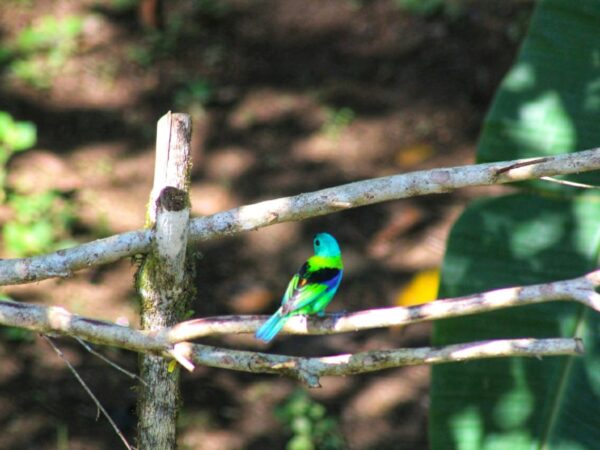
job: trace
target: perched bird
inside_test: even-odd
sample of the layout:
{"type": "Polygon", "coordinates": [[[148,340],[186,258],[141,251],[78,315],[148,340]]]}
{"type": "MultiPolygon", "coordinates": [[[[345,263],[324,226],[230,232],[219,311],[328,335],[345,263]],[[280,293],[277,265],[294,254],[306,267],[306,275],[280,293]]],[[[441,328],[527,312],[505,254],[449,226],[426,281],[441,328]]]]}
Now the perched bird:
{"type": "Polygon", "coordinates": [[[335,294],[342,278],[343,268],[340,248],[335,238],[327,233],[319,233],[313,238],[314,255],[309,258],[292,278],[282,299],[281,306],[260,328],[255,334],[258,339],[268,342],[272,340],[291,316],[314,314],[323,315],[326,307],[330,302],[335,294]]]}

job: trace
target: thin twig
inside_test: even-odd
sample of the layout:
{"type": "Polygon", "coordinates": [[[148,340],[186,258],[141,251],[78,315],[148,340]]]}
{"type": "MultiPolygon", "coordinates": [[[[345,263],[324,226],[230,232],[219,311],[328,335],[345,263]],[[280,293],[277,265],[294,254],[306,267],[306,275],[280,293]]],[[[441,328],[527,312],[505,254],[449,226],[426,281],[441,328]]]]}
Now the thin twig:
{"type": "Polygon", "coordinates": [[[122,373],[131,378],[139,381],[144,384],[146,384],[144,380],[136,374],[129,371],[118,364],[112,361],[100,353],[96,351],[82,339],[76,336],[73,338],[76,340],[89,352],[122,373]]]}
{"type": "MultiPolygon", "coordinates": [[[[600,148],[580,152],[535,159],[509,161],[420,171],[361,181],[312,192],[239,207],[209,216],[193,219],[190,224],[189,243],[213,239],[284,222],[297,221],[356,207],[421,195],[450,192],[459,188],[509,183],[550,176],[563,175],[600,169],[600,148]]],[[[19,284],[55,277],[67,277],[77,270],[109,263],[125,257],[149,251],[153,234],[152,230],[137,230],[84,244],[79,246],[45,255],[21,259],[0,260],[0,285],[19,284]]]]}
{"type": "Polygon", "coordinates": [[[94,394],[84,381],[79,375],[77,371],[65,357],[63,353],[54,343],[51,338],[41,333],[41,337],[45,339],[58,355],[65,363],[74,376],[84,389],[89,396],[90,396],[97,407],[107,419],[128,450],[133,450],[133,447],[130,446],[126,439],[108,413],[94,394]]]}
{"type": "Polygon", "coordinates": [[[522,161],[514,163],[510,163],[505,166],[500,168],[496,171],[496,175],[500,175],[507,172],[520,168],[540,164],[548,161],[550,157],[543,157],[541,158],[536,158],[522,161]]]}
{"type": "Polygon", "coordinates": [[[600,189],[600,186],[598,186],[587,184],[581,183],[565,180],[561,180],[553,177],[547,176],[546,177],[542,177],[539,179],[546,181],[548,181],[554,183],[571,187],[579,188],[584,189],[600,189]]]}

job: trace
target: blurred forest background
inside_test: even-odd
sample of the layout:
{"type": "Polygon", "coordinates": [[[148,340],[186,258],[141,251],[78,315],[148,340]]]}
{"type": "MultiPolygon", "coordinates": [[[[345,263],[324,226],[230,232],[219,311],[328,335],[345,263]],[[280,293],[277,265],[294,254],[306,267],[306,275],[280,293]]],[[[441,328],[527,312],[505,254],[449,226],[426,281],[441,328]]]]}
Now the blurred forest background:
{"type": "MultiPolygon", "coordinates": [[[[206,215],[240,205],[394,173],[473,162],[477,135],[495,89],[510,65],[527,28],[534,0],[305,0],[170,0],[1,0],[0,11],[0,258],[28,256],[142,227],[153,175],[156,120],[168,110],[190,113],[194,120],[192,206],[194,216],[206,215]]],[[[435,269],[439,266],[448,229],[467,201],[481,191],[468,191],[377,205],[297,223],[284,224],[201,245],[194,316],[272,313],[292,273],[312,253],[311,236],[320,230],[334,233],[341,245],[346,266],[345,279],[329,311],[348,311],[406,303],[405,289],[415,275],[421,275],[416,297],[435,287],[435,269]]],[[[180,448],[219,449],[289,448],[294,450],[325,449],[427,449],[429,368],[413,367],[347,378],[324,378],[322,389],[307,391],[288,379],[201,368],[182,375],[184,400],[180,423],[180,448]]],[[[104,418],[97,418],[96,407],[46,343],[25,331],[1,328],[0,337],[0,449],[114,449],[122,445],[104,418]]],[[[63,306],[75,313],[138,325],[138,306],[133,286],[134,262],[123,262],[76,274],[72,278],[4,288],[1,293],[16,300],[63,306]]],[[[279,337],[268,347],[247,334],[205,341],[216,345],[297,355],[321,355],[429,344],[430,324],[323,337],[279,337]]],[[[132,442],[135,431],[135,383],[69,340],[59,340],[62,349],[132,442]]],[[[100,349],[107,356],[135,372],[137,355],[114,349],[100,349]]]]}

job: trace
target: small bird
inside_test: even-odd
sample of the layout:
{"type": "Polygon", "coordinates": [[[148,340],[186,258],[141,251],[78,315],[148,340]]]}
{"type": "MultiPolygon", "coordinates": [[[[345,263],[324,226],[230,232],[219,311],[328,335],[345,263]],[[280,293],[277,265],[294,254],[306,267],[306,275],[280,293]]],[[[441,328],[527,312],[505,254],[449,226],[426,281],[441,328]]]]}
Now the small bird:
{"type": "Polygon", "coordinates": [[[293,277],[289,283],[281,302],[281,306],[259,329],[256,333],[256,337],[261,340],[267,342],[272,340],[291,316],[298,315],[318,314],[320,316],[324,315],[324,311],[334,296],[342,279],[343,267],[340,248],[335,238],[327,233],[318,233],[313,240],[314,251],[315,255],[310,257],[293,277]]]}

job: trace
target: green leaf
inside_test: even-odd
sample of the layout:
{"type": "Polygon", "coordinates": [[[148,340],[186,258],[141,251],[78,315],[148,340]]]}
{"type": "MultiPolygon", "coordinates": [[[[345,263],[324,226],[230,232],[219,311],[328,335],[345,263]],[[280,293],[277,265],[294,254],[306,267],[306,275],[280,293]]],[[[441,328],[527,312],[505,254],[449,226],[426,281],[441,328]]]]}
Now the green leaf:
{"type": "MultiPolygon", "coordinates": [[[[431,449],[491,449],[572,448],[573,442],[600,442],[600,372],[593,376],[595,367],[600,369],[600,316],[578,304],[562,302],[519,308],[437,322],[434,339],[436,345],[497,338],[577,336],[584,339],[585,357],[557,357],[540,359],[512,358],[443,365],[433,369],[431,420],[431,449]]],[[[538,283],[579,276],[595,267],[600,236],[598,225],[600,205],[586,199],[570,200],[549,199],[524,194],[477,201],[467,209],[452,230],[442,270],[443,275],[440,295],[444,297],[463,295],[499,287],[538,283]]]]}
{"type": "Polygon", "coordinates": [[[57,46],[69,45],[81,32],[83,27],[83,17],[75,16],[68,16],[61,19],[49,15],[42,17],[40,21],[35,25],[23,29],[18,36],[16,40],[16,48],[23,53],[29,53],[57,46]]]}
{"type": "Polygon", "coordinates": [[[32,147],[35,143],[37,134],[35,125],[31,122],[21,122],[15,121],[10,114],[0,111],[0,147],[8,147],[12,151],[21,151],[32,147]]]}
{"type": "Polygon", "coordinates": [[[37,135],[36,126],[30,122],[16,122],[11,134],[8,137],[7,143],[12,147],[14,151],[22,151],[31,148],[35,144],[37,135]]]}
{"type": "Polygon", "coordinates": [[[54,241],[54,232],[51,224],[46,221],[42,221],[29,225],[25,225],[14,222],[7,222],[3,228],[3,240],[8,251],[13,254],[21,256],[37,254],[49,249],[54,241]]]}
{"type": "MultiPolygon", "coordinates": [[[[543,0],[538,3],[531,25],[516,62],[509,71],[496,95],[483,127],[478,150],[478,161],[485,162],[560,154],[599,146],[598,119],[600,115],[600,36],[597,29],[600,18],[600,3],[596,0],[580,0],[569,2],[562,0],[543,0]]],[[[600,184],[600,173],[588,173],[572,178],[585,183],[600,184]]],[[[535,187],[547,190],[558,187],[545,182],[537,182],[535,187]]]]}
{"type": "Polygon", "coordinates": [[[47,191],[36,194],[24,195],[13,193],[8,197],[8,204],[14,213],[14,217],[3,226],[2,236],[6,249],[15,256],[25,256],[54,250],[58,248],[65,248],[74,245],[75,241],[69,238],[70,228],[75,220],[73,206],[68,199],[61,198],[59,193],[52,191],[47,191]]]}
{"type": "Polygon", "coordinates": [[[403,9],[404,9],[415,14],[426,16],[430,16],[438,12],[444,8],[444,0],[396,0],[396,4],[403,9]]]}
{"type": "Polygon", "coordinates": [[[303,435],[295,435],[289,442],[286,448],[288,450],[314,450],[313,444],[309,436],[303,435]]]}
{"type": "MultiPolygon", "coordinates": [[[[600,435],[600,316],[595,312],[571,302],[558,302],[441,321],[434,325],[434,344],[438,345],[487,339],[522,337],[579,337],[583,339],[586,354],[580,357],[508,358],[438,366],[433,368],[431,397],[430,442],[431,449],[479,450],[562,449],[566,450],[597,449],[600,435]]],[[[600,21],[600,2],[593,0],[564,1],[543,0],[538,3],[529,32],[516,62],[501,85],[484,125],[478,150],[478,161],[491,161],[565,153],[599,146],[600,132],[597,122],[600,115],[600,36],[597,25],[600,21]]],[[[501,287],[539,283],[577,277],[597,267],[600,242],[600,203],[596,192],[583,196],[580,191],[539,181],[528,185],[535,188],[533,193],[479,200],[468,207],[451,232],[443,265],[440,295],[447,298],[501,287]]],[[[600,185],[600,174],[592,173],[568,178],[600,185]]]]}

